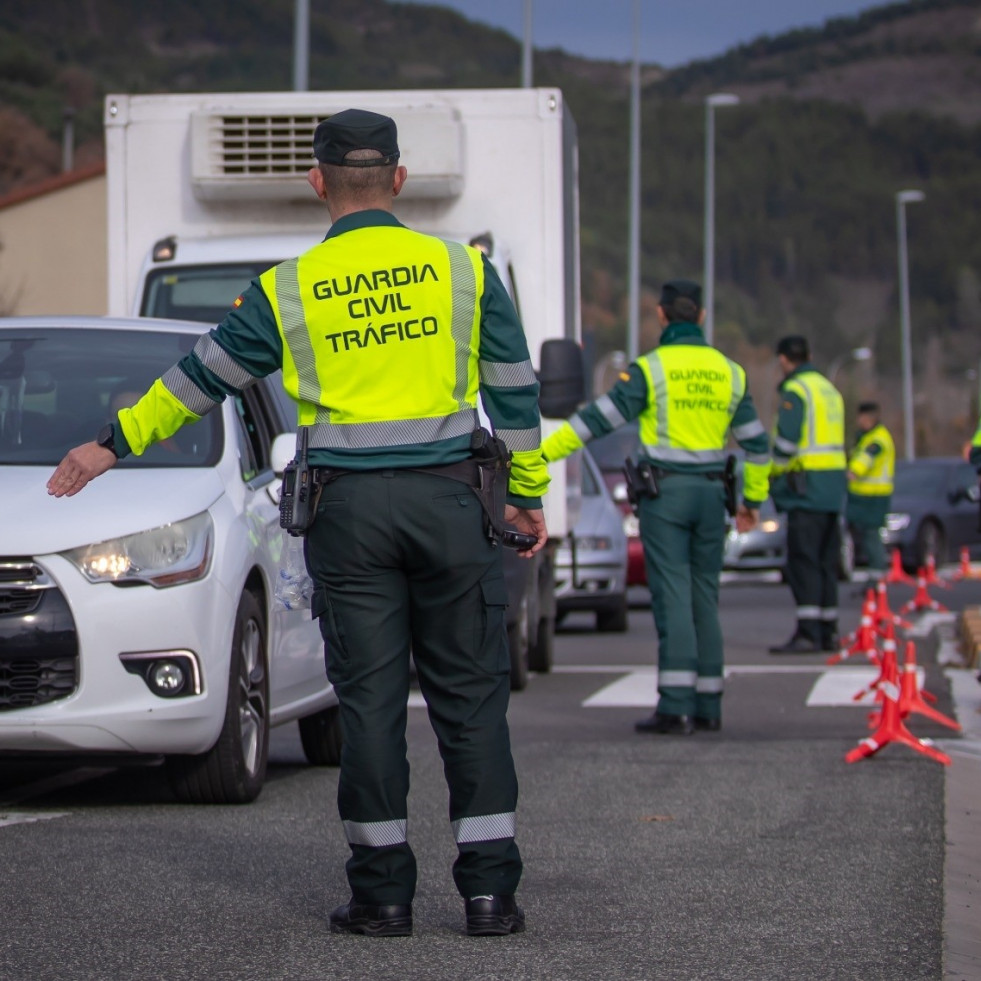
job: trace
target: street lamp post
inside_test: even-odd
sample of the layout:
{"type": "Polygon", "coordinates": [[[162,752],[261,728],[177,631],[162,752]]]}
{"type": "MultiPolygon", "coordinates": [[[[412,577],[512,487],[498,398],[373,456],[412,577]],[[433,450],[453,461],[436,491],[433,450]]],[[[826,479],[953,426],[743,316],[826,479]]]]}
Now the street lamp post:
{"type": "Polygon", "coordinates": [[[829,366],[828,375],[829,381],[834,384],[838,372],[843,365],[848,361],[852,361],[863,362],[868,360],[873,356],[873,352],[871,348],[862,346],[851,350],[834,358],[829,366]]]}
{"type": "Polygon", "coordinates": [[[909,288],[906,220],[905,209],[906,204],[922,202],[926,196],[920,190],[901,190],[896,194],[899,280],[900,290],[901,363],[902,371],[902,390],[905,460],[915,460],[913,409],[913,395],[909,288]]]}
{"type": "Polygon", "coordinates": [[[640,41],[640,0],[633,0],[633,54],[631,68],[630,130],[628,216],[628,306],[627,353],[632,362],[639,355],[640,313],[640,63],[639,45],[640,41]]]}
{"type": "Polygon", "coordinates": [[[715,151],[714,112],[715,108],[735,105],[740,102],[737,95],[726,93],[713,93],[706,98],[705,178],[703,307],[705,312],[704,330],[707,342],[712,345],[714,338],[714,259],[715,246],[714,242],[715,208],[715,151]]]}

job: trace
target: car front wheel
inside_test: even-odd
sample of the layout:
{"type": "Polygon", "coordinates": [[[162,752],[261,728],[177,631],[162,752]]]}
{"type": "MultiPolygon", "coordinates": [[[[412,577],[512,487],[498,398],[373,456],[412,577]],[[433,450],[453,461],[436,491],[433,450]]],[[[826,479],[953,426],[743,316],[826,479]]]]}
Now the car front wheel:
{"type": "Polygon", "coordinates": [[[217,742],[209,751],[196,755],[168,757],[166,761],[168,776],[176,796],[184,802],[225,804],[250,802],[258,796],[265,778],[269,744],[268,683],[265,654],[266,644],[265,628],[259,603],[252,593],[244,592],[240,601],[233,633],[228,690],[224,720],[217,742]]]}

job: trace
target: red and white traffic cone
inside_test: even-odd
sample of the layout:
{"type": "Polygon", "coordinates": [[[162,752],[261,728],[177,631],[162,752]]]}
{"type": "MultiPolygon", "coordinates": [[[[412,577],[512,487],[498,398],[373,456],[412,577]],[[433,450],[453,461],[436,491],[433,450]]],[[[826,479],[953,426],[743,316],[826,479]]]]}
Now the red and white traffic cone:
{"type": "Polygon", "coordinates": [[[919,714],[959,732],[962,728],[959,723],[925,703],[923,696],[929,694],[920,687],[916,658],[915,645],[912,640],[907,640],[905,651],[905,660],[900,675],[900,691],[899,708],[900,716],[903,720],[913,713],[919,714]]]}
{"type": "MultiPolygon", "coordinates": [[[[877,696],[876,700],[881,701],[879,692],[880,686],[886,679],[886,662],[890,656],[895,663],[897,646],[894,627],[892,623],[888,623],[884,629],[881,652],[876,648],[876,662],[880,668],[878,677],[869,685],[855,693],[853,701],[860,701],[869,694],[876,692],[877,696]]],[[[869,718],[870,726],[876,722],[876,714],[872,713],[869,718]]]]}
{"type": "Polygon", "coordinates": [[[929,743],[914,736],[903,723],[899,707],[900,690],[895,652],[890,651],[883,654],[884,677],[879,686],[882,697],[882,709],[876,730],[845,755],[845,761],[850,763],[873,755],[890,743],[900,743],[946,765],[951,763],[951,758],[929,743]]]}
{"type": "Polygon", "coordinates": [[[981,576],[973,570],[970,561],[970,551],[967,546],[963,546],[960,550],[960,556],[958,568],[951,576],[952,581],[961,581],[981,578],[981,576]]]}
{"type": "Polygon", "coordinates": [[[927,585],[935,585],[944,588],[951,588],[949,583],[938,576],[936,570],[936,563],[934,555],[928,555],[924,572],[925,581],[927,585]]]}
{"type": "Polygon", "coordinates": [[[884,624],[890,623],[903,629],[910,629],[913,625],[891,610],[888,603],[886,579],[881,579],[877,585],[876,590],[876,609],[875,616],[877,628],[881,635],[884,630],[884,624]]]}
{"type": "Polygon", "coordinates": [[[931,611],[948,611],[948,608],[930,596],[927,590],[925,571],[921,568],[918,573],[916,584],[916,591],[913,598],[900,608],[900,613],[931,611]]]}
{"type": "Polygon", "coordinates": [[[891,564],[890,568],[885,577],[885,582],[890,583],[901,583],[909,585],[915,585],[914,579],[905,573],[902,564],[900,550],[893,547],[891,564]]]}
{"type": "Polygon", "coordinates": [[[876,605],[875,590],[868,588],[862,608],[860,624],[857,630],[846,638],[838,652],[826,659],[826,664],[837,664],[856,654],[863,654],[873,661],[878,661],[878,650],[876,646],[875,613],[876,605]]]}

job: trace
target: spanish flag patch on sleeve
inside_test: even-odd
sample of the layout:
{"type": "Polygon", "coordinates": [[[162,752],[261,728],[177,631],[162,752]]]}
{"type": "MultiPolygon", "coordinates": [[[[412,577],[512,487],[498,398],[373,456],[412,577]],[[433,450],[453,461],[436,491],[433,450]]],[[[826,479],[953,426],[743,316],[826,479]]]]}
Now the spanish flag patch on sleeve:
{"type": "Polygon", "coordinates": [[[242,305],[243,299],[242,295],[239,295],[234,302],[232,306],[236,309],[242,305]]]}

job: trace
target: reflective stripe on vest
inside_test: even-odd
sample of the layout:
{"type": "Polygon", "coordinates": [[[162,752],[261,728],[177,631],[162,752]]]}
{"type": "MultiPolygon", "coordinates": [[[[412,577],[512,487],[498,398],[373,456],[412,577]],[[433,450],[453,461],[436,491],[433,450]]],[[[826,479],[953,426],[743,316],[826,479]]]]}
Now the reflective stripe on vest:
{"type": "Polygon", "coordinates": [[[664,345],[639,358],[636,362],[644,374],[648,384],[648,405],[640,416],[640,434],[644,452],[650,459],[667,462],[702,464],[721,464],[725,461],[728,429],[746,389],[745,371],[713,348],[694,345],[664,345]]]}
{"type": "MultiPolygon", "coordinates": [[[[795,393],[804,403],[804,420],[795,456],[805,470],[825,470],[844,469],[846,465],[844,445],[844,407],[841,395],[825,377],[817,372],[810,371],[795,375],[784,383],[782,390],[795,393]]],[[[777,438],[775,443],[780,449],[786,441],[777,438]]]]}
{"type": "MultiPolygon", "coordinates": [[[[309,449],[366,449],[435,441],[465,435],[477,426],[479,319],[479,298],[483,291],[483,268],[480,253],[458,243],[444,241],[400,227],[376,226],[347,232],[342,238],[329,238],[297,258],[281,264],[260,276],[283,340],[283,386],[298,402],[298,425],[309,429],[309,449]],[[401,265],[377,257],[399,255],[401,265]],[[422,376],[428,379],[426,386],[412,384],[422,376]]],[[[535,378],[525,365],[507,366],[487,363],[483,369],[503,384],[531,383],[535,378]]]]}
{"type": "Polygon", "coordinates": [[[890,433],[883,425],[878,424],[861,436],[852,453],[849,463],[849,469],[856,465],[866,464],[867,468],[859,476],[849,479],[848,488],[850,492],[861,496],[880,497],[890,495],[894,489],[895,447],[890,433]],[[878,443],[881,448],[880,453],[870,457],[865,451],[871,443],[878,443]]]}

